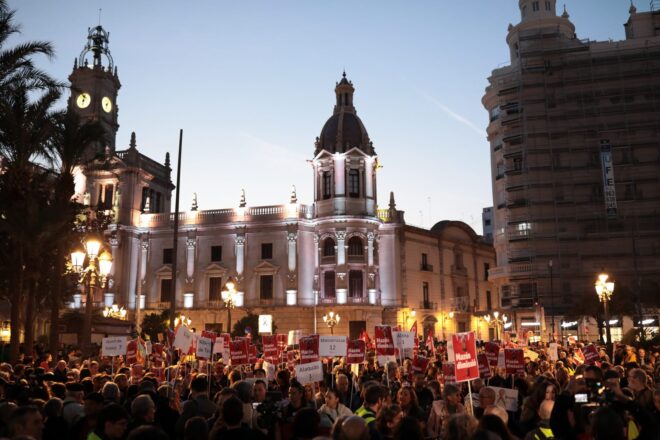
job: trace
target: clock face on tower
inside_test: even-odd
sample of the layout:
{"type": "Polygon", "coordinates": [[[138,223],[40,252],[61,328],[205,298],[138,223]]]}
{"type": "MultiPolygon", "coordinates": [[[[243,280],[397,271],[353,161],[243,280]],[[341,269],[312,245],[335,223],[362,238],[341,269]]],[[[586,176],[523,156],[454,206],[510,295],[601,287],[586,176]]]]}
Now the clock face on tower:
{"type": "Polygon", "coordinates": [[[86,108],[90,105],[91,101],[91,96],[87,93],[82,93],[78,95],[76,102],[77,106],[82,109],[86,108]]]}
{"type": "Polygon", "coordinates": [[[113,105],[111,99],[108,97],[103,97],[102,100],[102,106],[103,110],[107,113],[109,113],[112,111],[113,105]]]}

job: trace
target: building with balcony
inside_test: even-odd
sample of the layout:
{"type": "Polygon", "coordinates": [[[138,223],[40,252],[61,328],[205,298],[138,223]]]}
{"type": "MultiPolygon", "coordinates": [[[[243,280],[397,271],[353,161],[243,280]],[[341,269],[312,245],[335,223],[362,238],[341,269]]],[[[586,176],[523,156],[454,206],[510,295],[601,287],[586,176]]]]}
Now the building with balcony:
{"type": "MultiPolygon", "coordinates": [[[[591,41],[578,38],[567,11],[557,16],[555,0],[519,0],[521,23],[509,26],[506,40],[510,50],[510,64],[492,71],[482,102],[491,117],[488,129],[492,170],[494,241],[498,263],[490,269],[490,277],[497,285],[503,305],[540,324],[536,333],[544,326],[539,307],[545,308],[546,324],[550,314],[570,314],[576,305],[589,303],[597,308],[594,282],[599,272],[605,271],[617,280],[617,289],[637,299],[643,289],[658,285],[660,258],[660,159],[658,148],[660,137],[660,11],[640,12],[631,4],[623,41],[591,41]]],[[[559,334],[559,320],[555,320],[554,333],[559,334]]]]}
{"type": "Polygon", "coordinates": [[[420,311],[419,317],[429,329],[437,324],[440,311],[456,311],[458,330],[472,328],[471,313],[500,305],[487,278],[488,267],[494,265],[494,250],[463,222],[440,222],[429,231],[405,225],[404,212],[397,210],[392,192],[386,207],[380,208],[377,199],[378,158],[373,144],[354,106],[354,86],[345,73],[335,87],[335,106],[315,142],[312,159],[314,198],[310,205],[299,202],[295,188],[277,205],[250,207],[244,191],[233,208],[199,211],[195,200],[184,212],[170,213],[172,189],[169,154],[162,165],[140,153],[134,133],[126,150],[116,151],[114,137],[118,126],[116,101],[119,81],[108,54],[106,33],[100,26],[91,31],[89,46],[94,58],[91,66],[82,54],[71,76],[72,94],[68,104],[85,118],[106,121],[107,134],[114,139],[103,145],[93,145],[77,181],[78,198],[92,209],[110,212],[114,221],[107,232],[115,263],[105,301],[126,306],[131,312],[152,313],[168,309],[171,301],[194,320],[194,327],[226,332],[228,316],[222,294],[229,277],[236,281],[233,322],[247,312],[272,315],[278,331],[330,332],[320,318],[331,309],[342,317],[334,332],[357,338],[361,331],[382,323],[409,326],[413,308],[420,311]],[[174,218],[178,215],[177,254],[173,252],[174,218]],[[179,273],[171,273],[176,258],[179,273]]]}

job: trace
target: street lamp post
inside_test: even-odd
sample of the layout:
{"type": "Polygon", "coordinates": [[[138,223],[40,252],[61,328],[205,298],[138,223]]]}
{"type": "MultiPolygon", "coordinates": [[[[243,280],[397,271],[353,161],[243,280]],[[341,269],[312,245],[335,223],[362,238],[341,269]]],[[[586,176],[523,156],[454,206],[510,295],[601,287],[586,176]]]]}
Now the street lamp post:
{"type": "Polygon", "coordinates": [[[221,296],[227,310],[228,319],[227,330],[228,333],[231,334],[231,310],[235,305],[236,288],[236,284],[232,277],[230,277],[225,284],[225,289],[221,292],[221,296]]]}
{"type": "Polygon", "coordinates": [[[553,277],[553,260],[549,260],[548,265],[549,269],[550,281],[550,289],[551,311],[551,341],[555,342],[555,317],[554,300],[553,277]]]}
{"type": "Polygon", "coordinates": [[[595,283],[595,288],[599,301],[603,303],[604,314],[606,329],[607,344],[609,345],[612,343],[611,336],[609,309],[609,305],[608,304],[613,294],[615,283],[612,281],[608,281],[609,276],[602,272],[595,283]]]}
{"type": "Polygon", "coordinates": [[[484,316],[484,320],[488,323],[489,327],[495,328],[496,340],[500,340],[500,334],[501,336],[500,327],[504,328],[504,326],[508,321],[508,317],[504,314],[500,315],[498,311],[495,311],[492,318],[489,313],[484,316]]]}
{"type": "Polygon", "coordinates": [[[326,315],[325,313],[322,318],[323,320],[330,329],[332,336],[334,333],[334,328],[340,321],[340,317],[338,313],[336,314],[332,311],[331,311],[326,315]]]}
{"type": "Polygon", "coordinates": [[[411,309],[409,316],[404,309],[403,314],[403,318],[402,331],[407,331],[409,318],[415,318],[416,316],[416,309],[411,309]]]}
{"type": "Polygon", "coordinates": [[[81,337],[81,348],[84,356],[88,358],[91,354],[92,321],[93,309],[94,289],[98,287],[104,287],[112,266],[112,257],[109,252],[104,251],[99,254],[102,245],[101,240],[94,236],[89,236],[84,243],[84,251],[81,249],[74,250],[71,254],[71,263],[74,271],[80,275],[79,284],[86,286],[86,300],[85,313],[81,337]]]}

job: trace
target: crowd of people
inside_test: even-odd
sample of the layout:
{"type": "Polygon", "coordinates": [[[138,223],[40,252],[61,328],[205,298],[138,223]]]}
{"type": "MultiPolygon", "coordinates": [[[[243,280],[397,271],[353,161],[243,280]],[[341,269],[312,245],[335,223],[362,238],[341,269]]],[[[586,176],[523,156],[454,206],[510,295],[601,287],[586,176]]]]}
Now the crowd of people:
{"type": "Polygon", "coordinates": [[[114,364],[110,358],[82,359],[75,349],[57,360],[48,355],[23,358],[19,364],[0,364],[0,438],[45,440],[58,439],[89,440],[184,439],[189,440],[224,439],[334,439],[351,440],[388,439],[507,440],[514,439],[609,440],[660,439],[660,348],[622,346],[610,354],[601,349],[598,360],[587,365],[576,354],[581,344],[559,346],[558,357],[550,356],[547,345],[539,344],[528,348],[535,356],[525,358],[525,372],[508,376],[503,368],[493,367],[490,378],[454,384],[442,371],[446,357],[441,344],[419,350],[431,360],[422,371],[408,358],[379,365],[373,352],[362,365],[347,365],[344,358],[324,359],[325,380],[302,385],[287,363],[265,369],[260,359],[255,365],[235,367],[216,361],[209,364],[192,359],[167,368],[164,377],[134,366],[114,364]]]}

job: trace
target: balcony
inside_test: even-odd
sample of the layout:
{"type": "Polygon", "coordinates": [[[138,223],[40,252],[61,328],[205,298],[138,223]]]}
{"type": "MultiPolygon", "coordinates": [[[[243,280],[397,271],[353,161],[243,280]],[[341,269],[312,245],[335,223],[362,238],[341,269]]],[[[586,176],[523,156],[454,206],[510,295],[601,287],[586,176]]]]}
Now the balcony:
{"type": "Polygon", "coordinates": [[[452,275],[462,276],[466,276],[468,275],[467,270],[467,268],[463,266],[452,265],[451,267],[451,271],[452,275]]]}
{"type": "Polygon", "coordinates": [[[420,265],[420,271],[434,272],[433,271],[433,265],[423,263],[421,264],[420,265]]]}
{"type": "Polygon", "coordinates": [[[422,310],[437,310],[437,303],[433,302],[425,301],[421,301],[420,304],[419,308],[422,310]]]}
{"type": "Polygon", "coordinates": [[[339,305],[380,305],[380,298],[378,297],[374,298],[376,302],[370,302],[368,296],[357,297],[353,297],[347,296],[345,304],[341,304],[337,301],[337,297],[330,297],[318,298],[318,305],[330,305],[334,306],[339,305]]]}

